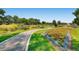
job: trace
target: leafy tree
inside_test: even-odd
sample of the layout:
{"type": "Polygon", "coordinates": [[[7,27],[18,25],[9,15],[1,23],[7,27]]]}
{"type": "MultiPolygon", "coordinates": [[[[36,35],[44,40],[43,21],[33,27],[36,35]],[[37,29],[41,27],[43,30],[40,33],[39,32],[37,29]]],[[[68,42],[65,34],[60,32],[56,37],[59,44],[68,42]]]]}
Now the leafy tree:
{"type": "Polygon", "coordinates": [[[6,14],[5,10],[1,9],[0,10],[0,16],[4,16],[5,12],[6,14]]]}
{"type": "Polygon", "coordinates": [[[19,23],[21,23],[28,24],[28,20],[25,18],[19,18],[19,23]]]}
{"type": "Polygon", "coordinates": [[[52,24],[56,27],[57,27],[57,24],[55,20],[53,20],[52,24]]]}
{"type": "Polygon", "coordinates": [[[40,20],[39,19],[29,18],[28,20],[29,24],[34,25],[41,23],[40,22],[40,20]]]}
{"type": "Polygon", "coordinates": [[[5,24],[9,24],[14,23],[14,20],[12,16],[8,15],[4,17],[4,22],[5,24]]]}
{"type": "Polygon", "coordinates": [[[14,22],[15,23],[19,23],[19,17],[15,15],[13,16],[14,22]]]}
{"type": "Polygon", "coordinates": [[[58,21],[57,24],[60,25],[61,23],[61,21],[58,21]]]}
{"type": "Polygon", "coordinates": [[[46,22],[44,21],[42,21],[42,24],[46,24],[46,22]]]}
{"type": "Polygon", "coordinates": [[[2,20],[0,17],[0,25],[1,25],[3,21],[2,20]]]}
{"type": "Polygon", "coordinates": [[[31,18],[28,19],[24,18],[19,18],[19,17],[15,15],[13,17],[10,15],[6,15],[5,17],[5,10],[1,9],[0,10],[0,24],[7,24],[16,23],[14,24],[21,23],[25,24],[29,25],[27,24],[31,25],[35,25],[40,24],[40,20],[39,19],[31,18]]]}
{"type": "Polygon", "coordinates": [[[0,9],[0,24],[4,23],[3,22],[5,11],[2,9],[0,9]]]}
{"type": "Polygon", "coordinates": [[[79,9],[76,9],[73,13],[75,16],[76,17],[73,21],[73,23],[77,24],[78,26],[79,24],[79,9]]]}
{"type": "Polygon", "coordinates": [[[75,24],[79,25],[79,19],[77,18],[75,18],[72,22],[75,24]]]}

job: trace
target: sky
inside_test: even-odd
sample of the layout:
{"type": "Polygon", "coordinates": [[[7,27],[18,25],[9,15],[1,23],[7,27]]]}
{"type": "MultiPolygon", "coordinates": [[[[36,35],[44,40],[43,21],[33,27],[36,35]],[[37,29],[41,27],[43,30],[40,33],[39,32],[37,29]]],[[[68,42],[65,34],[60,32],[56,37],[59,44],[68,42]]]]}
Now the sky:
{"type": "Polygon", "coordinates": [[[76,10],[73,8],[4,8],[5,12],[6,10],[6,15],[13,15],[11,16],[16,15],[22,18],[35,18],[40,19],[40,21],[52,22],[54,20],[64,22],[71,23],[72,21],[75,17],[72,13],[73,12],[76,10]]]}

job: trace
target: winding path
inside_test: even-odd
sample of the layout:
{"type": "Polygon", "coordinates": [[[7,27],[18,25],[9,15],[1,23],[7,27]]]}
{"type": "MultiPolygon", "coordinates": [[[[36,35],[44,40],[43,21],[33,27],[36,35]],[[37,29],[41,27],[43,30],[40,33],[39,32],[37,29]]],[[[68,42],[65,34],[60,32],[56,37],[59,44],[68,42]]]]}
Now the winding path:
{"type": "Polygon", "coordinates": [[[40,29],[35,29],[37,30],[32,30],[21,33],[8,39],[0,43],[0,51],[24,51],[28,49],[28,46],[29,40],[32,34],[33,33],[39,30],[40,29]]]}

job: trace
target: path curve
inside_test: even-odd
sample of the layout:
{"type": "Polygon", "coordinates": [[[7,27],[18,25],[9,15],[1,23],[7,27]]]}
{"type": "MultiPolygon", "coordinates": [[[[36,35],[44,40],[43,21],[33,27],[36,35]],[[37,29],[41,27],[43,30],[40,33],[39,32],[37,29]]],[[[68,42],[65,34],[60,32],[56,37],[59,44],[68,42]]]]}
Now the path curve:
{"type": "Polygon", "coordinates": [[[24,51],[28,49],[28,46],[29,40],[32,34],[37,31],[41,29],[34,29],[36,30],[32,30],[21,33],[8,39],[0,43],[0,51],[24,51]]]}

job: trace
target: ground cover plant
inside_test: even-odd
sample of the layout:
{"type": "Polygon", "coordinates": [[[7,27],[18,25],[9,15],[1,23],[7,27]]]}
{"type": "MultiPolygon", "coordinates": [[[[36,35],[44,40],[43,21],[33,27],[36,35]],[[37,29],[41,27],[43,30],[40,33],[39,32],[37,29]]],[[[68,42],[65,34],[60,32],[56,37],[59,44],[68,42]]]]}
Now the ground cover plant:
{"type": "Polygon", "coordinates": [[[29,44],[28,52],[29,51],[54,51],[56,49],[52,46],[51,42],[48,41],[41,33],[45,32],[43,31],[39,31],[35,33],[34,33],[31,38],[29,44]]]}
{"type": "Polygon", "coordinates": [[[0,38],[0,42],[1,42],[7,39],[20,33],[24,31],[25,30],[16,30],[18,31],[10,32],[6,33],[1,35],[0,38]]]}
{"type": "Polygon", "coordinates": [[[76,28],[73,32],[73,37],[72,35],[73,39],[72,42],[72,46],[73,50],[79,51],[79,28],[76,28]]]}
{"type": "Polygon", "coordinates": [[[72,50],[79,50],[79,28],[65,27],[67,28],[63,27],[65,28],[59,27],[61,28],[55,28],[47,31],[48,35],[49,35],[54,38],[54,39],[59,41],[60,43],[61,41],[61,45],[64,41],[64,39],[68,31],[69,31],[72,38],[72,50]]]}
{"type": "Polygon", "coordinates": [[[56,27],[58,28],[54,28],[47,31],[47,34],[52,36],[53,38],[58,39],[64,39],[65,35],[66,37],[67,32],[71,32],[69,33],[71,34],[73,30],[73,28],[69,27],[56,27]]]}

